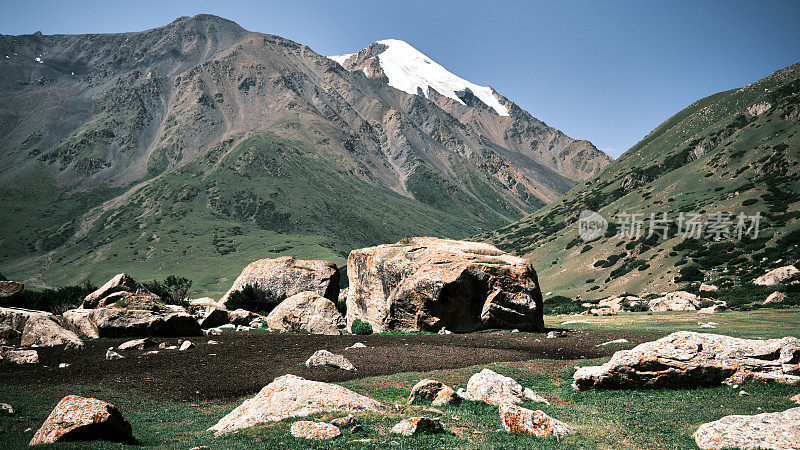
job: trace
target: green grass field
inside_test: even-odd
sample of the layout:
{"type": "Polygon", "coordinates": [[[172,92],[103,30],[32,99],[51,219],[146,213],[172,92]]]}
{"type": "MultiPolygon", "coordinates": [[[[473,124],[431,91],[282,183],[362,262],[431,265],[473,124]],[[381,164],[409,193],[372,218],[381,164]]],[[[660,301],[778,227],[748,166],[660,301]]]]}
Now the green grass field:
{"type": "MultiPolygon", "coordinates": [[[[358,414],[365,430],[355,435],[344,429],[342,437],[326,442],[312,442],[291,437],[289,430],[292,420],[260,425],[218,438],[205,430],[243,401],[184,403],[155,400],[131,393],[78,385],[65,385],[34,390],[13,386],[0,386],[0,400],[11,404],[19,411],[15,417],[0,417],[0,448],[24,447],[59,399],[68,394],[98,397],[117,405],[131,423],[141,447],[174,448],[185,449],[203,445],[213,448],[387,448],[394,440],[406,449],[429,448],[503,449],[524,448],[696,448],[691,435],[699,425],[732,414],[752,414],[785,410],[795,405],[788,399],[800,391],[800,387],[774,384],[750,384],[742,386],[751,395],[740,397],[739,389],[726,386],[681,390],[574,391],[571,386],[574,361],[564,361],[560,369],[553,369],[553,361],[534,360],[520,363],[499,363],[453,370],[396,374],[389,376],[360,379],[342,383],[346,387],[379,400],[387,405],[387,414],[358,414]],[[454,387],[465,387],[469,377],[485,367],[514,378],[526,387],[530,387],[550,400],[551,406],[527,402],[521,406],[543,411],[576,427],[577,433],[558,441],[509,434],[502,430],[497,408],[480,403],[465,402],[458,406],[444,406],[433,412],[426,403],[395,410],[391,405],[404,404],[411,388],[422,377],[438,378],[454,387]],[[391,435],[388,430],[400,420],[413,415],[439,417],[447,432],[443,434],[410,438],[391,435]]],[[[720,324],[716,330],[704,330],[743,337],[799,335],[800,309],[735,312],[703,316],[692,313],[632,313],[605,317],[583,316],[589,322],[568,325],[585,329],[621,329],[665,333],[692,328],[700,317],[720,324]]],[[[121,448],[116,444],[97,442],[58,444],[53,448],[121,448]]],[[[574,317],[553,316],[546,319],[548,326],[556,326],[574,317]]],[[[345,415],[341,413],[320,413],[310,420],[327,420],[345,415]]],[[[601,364],[603,360],[579,360],[580,365],[601,364]]]]}

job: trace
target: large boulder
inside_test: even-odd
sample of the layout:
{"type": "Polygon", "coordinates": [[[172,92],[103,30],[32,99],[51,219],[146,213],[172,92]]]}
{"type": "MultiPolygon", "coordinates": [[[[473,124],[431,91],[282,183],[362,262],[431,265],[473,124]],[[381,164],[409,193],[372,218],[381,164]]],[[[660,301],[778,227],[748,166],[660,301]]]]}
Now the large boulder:
{"type": "Polygon", "coordinates": [[[524,388],[512,378],[498,374],[490,369],[483,369],[482,371],[471,376],[468,381],[465,398],[471,401],[481,401],[488,404],[497,405],[505,403],[516,403],[521,401],[524,397],[524,388]]]}
{"type": "Polygon", "coordinates": [[[794,265],[789,265],[772,270],[752,281],[754,284],[766,286],[771,286],[784,283],[795,280],[800,276],[800,271],[794,265]]]}
{"type": "Polygon", "coordinates": [[[242,289],[248,284],[256,286],[278,296],[289,297],[304,291],[312,291],[335,302],[338,298],[339,292],[339,271],[336,265],[330,261],[318,260],[298,260],[288,255],[274,259],[264,259],[253,262],[246,267],[235,281],[227,293],[220,299],[220,303],[225,304],[231,293],[242,289]]]}
{"type": "Polygon", "coordinates": [[[655,341],[641,344],[631,349],[616,352],[608,362],[600,366],[582,367],[575,372],[573,385],[576,389],[603,388],[676,387],[687,388],[725,383],[730,384],[748,381],[774,381],[788,383],[800,383],[800,339],[792,337],[767,340],[757,340],[734,338],[720,335],[680,331],[655,341]]]}
{"type": "Polygon", "coordinates": [[[202,330],[195,318],[179,308],[158,310],[147,310],[106,307],[88,310],[77,309],[65,312],[63,316],[65,324],[70,329],[76,333],[91,338],[108,338],[150,336],[168,337],[183,336],[202,336],[202,330]]]}
{"type": "Polygon", "coordinates": [[[800,449],[800,406],[782,412],[766,413],[754,415],[736,415],[726,416],[716,421],[701,425],[693,436],[698,447],[704,450],[730,448],[753,449],[757,448],[772,449],[800,449]]]}
{"type": "Polygon", "coordinates": [[[699,305],[701,304],[701,300],[697,295],[684,291],[675,291],[649,301],[649,309],[656,312],[667,311],[692,311],[697,310],[699,305]]]}
{"type": "Polygon", "coordinates": [[[265,422],[278,421],[291,417],[302,417],[322,411],[341,411],[345,412],[380,411],[382,405],[377,401],[364,396],[338,385],[308,380],[292,375],[285,375],[275,379],[261,390],[257,395],[241,404],[209,429],[219,435],[265,422]]]}
{"type": "Polygon", "coordinates": [[[269,328],[287,332],[305,332],[315,334],[337,335],[342,333],[346,326],[346,322],[332,301],[314,292],[309,291],[294,295],[286,299],[273,309],[267,317],[267,324],[269,328]]]}
{"type": "Polygon", "coordinates": [[[148,297],[160,300],[160,297],[152,293],[126,273],[121,273],[114,277],[97,290],[86,296],[81,306],[84,310],[106,306],[114,303],[120,299],[106,300],[106,297],[118,292],[127,292],[142,297],[148,297]]]}
{"type": "Polygon", "coordinates": [[[509,403],[500,404],[499,413],[501,421],[505,430],[510,433],[529,435],[537,437],[555,437],[559,438],[576,432],[572,426],[557,420],[549,416],[540,410],[531,410],[509,403]]]}
{"type": "Polygon", "coordinates": [[[107,402],[97,399],[70,395],[63,398],[57,405],[30,441],[29,445],[49,444],[57,442],[72,441],[102,440],[107,441],[133,443],[132,429],[130,423],[125,419],[117,408],[107,402]]]}
{"type": "Polygon", "coordinates": [[[20,292],[24,288],[24,284],[20,282],[10,281],[0,281],[0,300],[10,297],[20,292]]]}
{"type": "Polygon", "coordinates": [[[179,336],[202,336],[202,330],[196,320],[186,312],[169,310],[165,311],[157,311],[115,308],[100,308],[92,311],[89,317],[91,322],[96,326],[99,337],[125,337],[148,336],[170,337],[179,336]]]}
{"type": "Polygon", "coordinates": [[[20,308],[4,307],[0,307],[0,325],[5,325],[21,334],[28,320],[35,317],[47,317],[52,318],[55,316],[49,312],[20,308]]]}
{"type": "Polygon", "coordinates": [[[26,346],[38,346],[51,347],[64,345],[68,348],[82,349],[84,345],[83,341],[73,332],[63,327],[54,317],[50,317],[43,315],[39,315],[27,320],[21,336],[21,345],[26,346]]]}
{"type": "Polygon", "coordinates": [[[0,360],[5,360],[12,363],[19,364],[35,364],[39,363],[38,351],[31,349],[18,349],[11,347],[0,347],[0,360]]]}
{"type": "Polygon", "coordinates": [[[528,260],[509,255],[488,244],[423,237],[404,239],[398,243],[354,250],[349,255],[347,267],[349,282],[347,302],[347,324],[349,328],[356,319],[368,322],[377,333],[390,330],[413,331],[438,331],[443,328],[457,332],[466,332],[489,328],[498,328],[540,331],[544,329],[542,310],[542,298],[536,273],[528,260]]]}
{"type": "Polygon", "coordinates": [[[62,315],[62,324],[68,329],[81,336],[92,339],[100,338],[96,324],[91,319],[91,315],[93,310],[81,309],[66,310],[62,315]]]}

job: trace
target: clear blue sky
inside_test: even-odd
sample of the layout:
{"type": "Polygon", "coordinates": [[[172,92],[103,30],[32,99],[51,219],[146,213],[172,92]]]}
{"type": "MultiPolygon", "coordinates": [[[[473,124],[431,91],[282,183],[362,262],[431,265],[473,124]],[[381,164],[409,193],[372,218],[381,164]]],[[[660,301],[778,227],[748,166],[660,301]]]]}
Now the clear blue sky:
{"type": "Polygon", "coordinates": [[[137,31],[164,25],[181,16],[210,13],[233,20],[249,30],[280,35],[307,45],[323,55],[350,53],[383,38],[403,39],[459,76],[479,84],[490,85],[540,119],[574,137],[589,140],[616,157],[668,117],[703,96],[751,83],[778,69],[800,61],[800,1],[578,1],[518,2],[434,1],[222,1],[22,1],[0,0],[0,34],[27,34],[39,30],[46,34],[137,31]]]}

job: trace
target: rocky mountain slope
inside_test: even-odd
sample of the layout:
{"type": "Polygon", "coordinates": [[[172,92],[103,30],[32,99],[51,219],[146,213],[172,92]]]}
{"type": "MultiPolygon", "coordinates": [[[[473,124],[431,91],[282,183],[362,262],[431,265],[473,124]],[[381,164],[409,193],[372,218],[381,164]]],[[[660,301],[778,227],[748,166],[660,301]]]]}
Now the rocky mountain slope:
{"type": "MultiPolygon", "coordinates": [[[[222,292],[247,262],[283,254],[343,261],[350,249],[415,235],[463,237],[517,220],[572,187],[575,179],[601,169],[603,156],[578,170],[568,157],[556,161],[538,160],[490,135],[502,131],[485,116],[510,121],[487,108],[427,99],[351,71],[299,44],[279,37],[247,31],[230,21],[202,14],[147,31],[117,34],[0,36],[0,195],[3,213],[0,217],[0,273],[36,285],[61,285],[86,279],[101,280],[125,270],[144,280],[173,273],[191,276],[199,289],[222,292]],[[467,122],[484,120],[485,130],[467,122]]],[[[534,142],[572,141],[553,129],[520,127],[509,139],[535,149],[534,142]]],[[[500,97],[512,116],[515,108],[500,97]]]]}
{"type": "Polygon", "coordinates": [[[540,276],[542,290],[585,299],[601,298],[626,292],[637,294],[659,292],[709,282],[734,289],[765,273],[769,269],[795,263],[800,259],[800,173],[800,64],[795,64],[745,87],[716,94],[696,102],[668,119],[594,178],[579,185],[559,200],[514,224],[479,237],[505,250],[530,258],[540,276]],[[583,210],[596,211],[610,222],[603,236],[588,243],[579,238],[578,218],[583,210]],[[757,238],[751,228],[755,214],[761,215],[757,238]],[[740,214],[744,214],[742,240],[737,231],[740,214]],[[641,223],[641,233],[636,238],[634,223],[641,223]],[[727,229],[729,236],[717,233],[727,229]],[[631,214],[641,214],[633,220],[631,214]]]}

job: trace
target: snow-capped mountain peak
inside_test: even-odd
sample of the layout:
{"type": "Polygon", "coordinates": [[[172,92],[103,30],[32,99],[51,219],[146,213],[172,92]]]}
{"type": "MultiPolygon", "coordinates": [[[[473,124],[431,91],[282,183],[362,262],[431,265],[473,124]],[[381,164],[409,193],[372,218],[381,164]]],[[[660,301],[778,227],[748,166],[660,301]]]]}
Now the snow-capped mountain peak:
{"type": "MultiPolygon", "coordinates": [[[[375,42],[384,49],[376,55],[381,70],[388,80],[389,85],[410,94],[422,94],[427,97],[430,88],[444,96],[464,104],[458,93],[463,94],[467,89],[482,102],[490,107],[501,116],[509,116],[507,108],[498,101],[491,87],[485,86],[480,86],[458,77],[404,41],[393,39],[388,39],[375,42]]],[[[344,66],[347,60],[355,54],[329,56],[329,58],[344,66]]]]}

